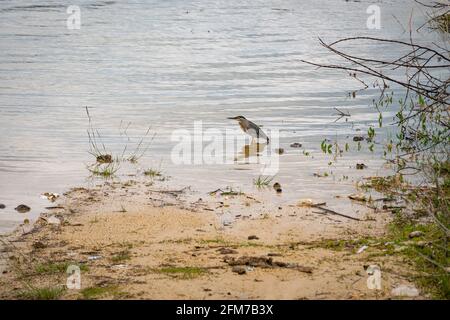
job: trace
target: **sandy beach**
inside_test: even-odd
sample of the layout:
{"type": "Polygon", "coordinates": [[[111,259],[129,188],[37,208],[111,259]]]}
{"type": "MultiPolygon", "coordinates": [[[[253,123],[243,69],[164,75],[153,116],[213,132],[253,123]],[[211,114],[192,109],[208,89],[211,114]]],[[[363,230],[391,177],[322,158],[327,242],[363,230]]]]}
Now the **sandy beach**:
{"type": "MultiPolygon", "coordinates": [[[[391,299],[391,289],[400,285],[409,285],[414,273],[411,263],[400,256],[392,254],[392,244],[382,242],[386,226],[392,218],[392,213],[356,203],[353,209],[358,208],[360,221],[324,212],[316,208],[293,203],[280,207],[273,207],[257,194],[230,194],[219,190],[205,198],[198,198],[189,188],[171,189],[165,185],[130,181],[123,183],[107,182],[92,189],[75,188],[66,193],[31,228],[23,225],[12,234],[2,238],[3,269],[0,278],[0,298],[33,298],[37,290],[58,290],[59,299],[391,299]],[[71,264],[81,268],[81,289],[63,289],[67,280],[66,268],[71,264]],[[382,290],[369,289],[367,268],[376,264],[381,270],[382,290]],[[234,213],[233,217],[224,217],[223,208],[234,213]]],[[[427,298],[419,294],[418,299],[427,298]]]]}

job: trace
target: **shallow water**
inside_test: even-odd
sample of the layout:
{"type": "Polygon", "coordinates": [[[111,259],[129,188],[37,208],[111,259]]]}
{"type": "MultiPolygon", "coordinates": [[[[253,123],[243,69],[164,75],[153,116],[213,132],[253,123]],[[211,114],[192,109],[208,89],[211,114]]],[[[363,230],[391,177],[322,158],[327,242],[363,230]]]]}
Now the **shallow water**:
{"type": "MultiPolygon", "coordinates": [[[[98,129],[107,148],[114,154],[120,154],[126,144],[131,151],[150,125],[156,135],[148,152],[135,165],[120,171],[118,179],[134,179],[126,173],[140,172],[149,167],[160,167],[174,186],[192,185],[200,194],[228,186],[256,193],[251,181],[259,174],[260,166],[250,164],[174,165],[169,154],[177,143],[170,139],[174,129],[192,129],[195,121],[202,121],[204,129],[215,128],[221,130],[238,128],[228,117],[241,114],[268,129],[280,130],[280,146],[287,151],[280,158],[280,170],[276,178],[283,186],[282,196],[266,191],[265,195],[281,205],[299,198],[328,199],[329,205],[340,206],[333,196],[352,193],[355,179],[362,173],[349,168],[362,161],[370,167],[363,174],[382,174],[385,170],[377,152],[360,151],[347,154],[330,168],[327,163],[332,159],[320,152],[320,143],[324,138],[344,140],[367,130],[368,125],[377,123],[378,115],[369,105],[378,92],[372,88],[362,92],[354,99],[348,97],[348,91],[359,89],[360,85],[342,72],[318,70],[301,63],[300,59],[319,61],[331,60],[332,56],[318,45],[318,37],[331,41],[344,36],[364,35],[407,40],[409,35],[397,21],[407,25],[414,1],[377,1],[382,11],[381,31],[366,29],[367,9],[371,2],[347,2],[342,0],[270,1],[146,1],[119,2],[118,1],[77,1],[81,8],[81,30],[67,30],[66,25],[68,1],[0,1],[0,202],[8,207],[0,212],[0,233],[10,230],[25,218],[36,217],[49,202],[38,197],[43,192],[62,192],[72,186],[99,183],[88,179],[86,165],[92,162],[87,135],[88,122],[84,107],[89,106],[94,125],[98,129]],[[333,106],[351,112],[349,122],[335,122],[333,106]],[[21,203],[29,204],[33,209],[27,215],[16,213],[13,208],[21,203]],[[334,172],[329,177],[316,178],[313,172],[334,172]],[[302,149],[289,148],[291,142],[303,143],[302,149]],[[310,152],[312,157],[303,156],[302,150],[310,152]],[[342,180],[342,175],[351,175],[348,180],[342,180]]],[[[392,56],[399,54],[381,46],[358,46],[350,49],[357,54],[392,56]]],[[[423,42],[431,41],[431,35],[424,31],[416,36],[423,42]]],[[[416,8],[414,24],[418,26],[425,21],[416,8]]],[[[383,128],[379,140],[387,132],[383,128]]]]}

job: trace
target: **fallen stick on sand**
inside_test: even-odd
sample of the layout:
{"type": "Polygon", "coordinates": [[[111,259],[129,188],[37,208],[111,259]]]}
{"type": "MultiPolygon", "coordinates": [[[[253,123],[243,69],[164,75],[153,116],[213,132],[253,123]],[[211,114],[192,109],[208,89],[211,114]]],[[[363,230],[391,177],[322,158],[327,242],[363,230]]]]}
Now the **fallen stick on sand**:
{"type": "Polygon", "coordinates": [[[149,190],[150,192],[161,193],[166,193],[174,195],[177,195],[185,192],[185,190],[189,190],[190,188],[189,186],[178,190],[149,190]]]}
{"type": "Polygon", "coordinates": [[[324,212],[336,215],[350,219],[357,221],[361,221],[361,219],[353,217],[343,214],[337,212],[327,208],[325,208],[319,205],[312,205],[312,207],[323,210],[324,212]]]}

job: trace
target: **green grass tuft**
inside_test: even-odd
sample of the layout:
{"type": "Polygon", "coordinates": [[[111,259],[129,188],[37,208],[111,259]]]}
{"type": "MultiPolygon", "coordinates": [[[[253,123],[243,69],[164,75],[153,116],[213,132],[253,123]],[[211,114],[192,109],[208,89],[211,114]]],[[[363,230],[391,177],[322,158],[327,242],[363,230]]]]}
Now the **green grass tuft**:
{"type": "Polygon", "coordinates": [[[153,271],[171,276],[172,276],[183,279],[192,279],[198,277],[207,273],[208,272],[206,269],[197,267],[165,267],[158,269],[154,269],[153,271]]]}
{"type": "Polygon", "coordinates": [[[162,176],[162,172],[158,170],[152,169],[151,168],[146,170],[145,169],[144,174],[145,176],[154,177],[160,177],[162,176]]]}
{"type": "Polygon", "coordinates": [[[114,285],[108,285],[110,286],[100,287],[89,287],[81,290],[81,294],[84,299],[86,299],[90,300],[99,298],[104,297],[109,295],[116,296],[119,294],[118,286],[114,285]]]}
{"type": "Polygon", "coordinates": [[[269,187],[273,179],[273,177],[268,177],[258,176],[258,178],[253,180],[253,184],[258,188],[262,188],[269,187]]]}
{"type": "Polygon", "coordinates": [[[127,249],[122,251],[121,251],[117,253],[112,257],[111,256],[111,261],[114,263],[120,263],[125,261],[131,259],[131,254],[129,250],[127,249]]]}
{"type": "Polygon", "coordinates": [[[54,274],[65,273],[67,269],[70,265],[75,265],[79,266],[81,271],[88,271],[88,266],[84,264],[80,264],[73,262],[49,262],[47,263],[42,263],[35,266],[34,271],[38,274],[54,274]]]}
{"type": "Polygon", "coordinates": [[[31,300],[56,300],[63,294],[64,290],[62,287],[45,287],[43,288],[33,288],[26,291],[21,292],[19,295],[20,298],[31,300]]]}

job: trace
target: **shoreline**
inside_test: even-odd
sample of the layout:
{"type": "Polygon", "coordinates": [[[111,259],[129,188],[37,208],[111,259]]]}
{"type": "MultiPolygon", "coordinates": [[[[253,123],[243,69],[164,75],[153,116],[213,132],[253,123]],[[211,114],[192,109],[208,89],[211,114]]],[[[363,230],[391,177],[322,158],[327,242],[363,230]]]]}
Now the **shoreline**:
{"type": "Polygon", "coordinates": [[[105,183],[90,189],[74,187],[55,203],[57,208],[37,220],[30,232],[20,235],[17,230],[8,237],[13,246],[4,248],[3,253],[8,255],[7,270],[0,275],[0,298],[43,298],[44,293],[51,298],[70,299],[390,299],[392,289],[399,285],[411,285],[410,279],[414,269],[402,257],[384,254],[384,244],[377,240],[383,237],[387,223],[391,220],[392,213],[372,209],[362,206],[358,215],[362,221],[356,221],[343,217],[319,212],[314,207],[298,206],[294,203],[278,207],[272,206],[258,195],[219,193],[201,198],[187,188],[174,190],[131,180],[127,182],[105,183]],[[371,265],[379,265],[382,272],[382,290],[368,289],[366,268],[371,265]],[[77,265],[81,271],[81,290],[64,288],[67,278],[66,270],[69,265],[77,265]]]}

